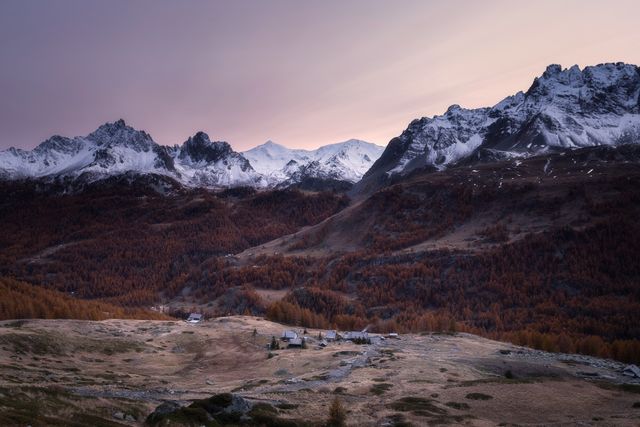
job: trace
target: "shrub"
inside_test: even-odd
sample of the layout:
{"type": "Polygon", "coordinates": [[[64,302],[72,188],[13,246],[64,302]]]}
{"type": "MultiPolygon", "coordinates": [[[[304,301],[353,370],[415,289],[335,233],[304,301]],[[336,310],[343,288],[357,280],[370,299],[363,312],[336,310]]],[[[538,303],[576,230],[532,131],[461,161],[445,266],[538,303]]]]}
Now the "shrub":
{"type": "Polygon", "coordinates": [[[329,412],[329,417],[327,423],[327,427],[342,427],[346,426],[346,411],[342,405],[341,401],[336,397],[332,402],[329,412]]]}

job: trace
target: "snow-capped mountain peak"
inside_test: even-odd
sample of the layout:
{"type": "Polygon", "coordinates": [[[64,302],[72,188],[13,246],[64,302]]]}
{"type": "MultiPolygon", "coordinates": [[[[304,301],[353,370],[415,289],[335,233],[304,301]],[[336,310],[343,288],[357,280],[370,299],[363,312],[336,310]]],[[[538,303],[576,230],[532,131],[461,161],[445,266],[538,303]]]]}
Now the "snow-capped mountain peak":
{"type": "Polygon", "coordinates": [[[640,141],[640,69],[634,65],[619,62],[586,67],[581,70],[577,65],[564,70],[560,65],[551,65],[536,79],[528,90],[505,98],[493,107],[468,109],[453,104],[443,115],[414,120],[399,137],[392,139],[385,151],[365,177],[405,174],[414,169],[427,166],[441,169],[465,159],[527,156],[543,151],[567,149],[600,145],[612,145],[640,141]]]}
{"type": "Polygon", "coordinates": [[[106,123],[97,128],[94,132],[90,133],[85,139],[95,142],[99,146],[105,147],[116,146],[121,146],[130,148],[136,151],[148,151],[152,149],[155,143],[149,134],[143,131],[137,130],[127,125],[122,118],[112,123],[106,123]]]}
{"type": "Polygon", "coordinates": [[[259,173],[254,170],[247,159],[239,153],[235,152],[227,142],[221,141],[210,141],[209,136],[203,132],[198,132],[193,136],[188,138],[178,150],[174,159],[176,171],[182,176],[182,180],[192,186],[211,187],[225,187],[242,186],[265,187],[268,183],[259,173]]]}
{"type": "Polygon", "coordinates": [[[351,140],[322,147],[316,150],[294,150],[269,141],[243,154],[235,152],[227,142],[211,140],[205,132],[198,132],[179,145],[171,147],[158,145],[148,133],[130,127],[122,120],[104,124],[86,136],[70,138],[55,135],[30,151],[12,148],[0,152],[0,177],[7,179],[41,179],[54,180],[60,178],[88,181],[94,181],[121,174],[163,175],[191,187],[223,188],[237,186],[267,187],[286,186],[299,183],[307,179],[342,181],[353,183],[358,180],[382,152],[383,148],[358,140],[351,140]]]}
{"type": "Polygon", "coordinates": [[[230,155],[233,151],[231,147],[227,142],[221,141],[212,142],[207,134],[203,132],[198,132],[193,136],[188,138],[180,149],[180,152],[178,156],[181,159],[189,159],[192,163],[205,162],[215,162],[226,156],[230,155]]]}
{"type": "Polygon", "coordinates": [[[344,142],[326,145],[314,150],[291,149],[273,142],[269,141],[243,153],[255,170],[264,175],[271,185],[290,185],[307,178],[326,180],[345,181],[351,183],[357,182],[381,154],[384,148],[361,140],[352,139],[344,142]]]}
{"type": "Polygon", "coordinates": [[[61,177],[93,181],[116,175],[128,173],[163,175],[178,181],[187,186],[226,187],[242,185],[261,187],[267,185],[263,177],[252,169],[247,160],[241,155],[233,151],[227,142],[211,142],[205,132],[199,132],[185,142],[182,146],[172,147],[161,146],[154,142],[148,133],[134,129],[121,120],[103,125],[85,137],[68,138],[59,136],[52,137],[42,143],[32,151],[21,150],[13,148],[0,152],[0,177],[7,179],[39,178],[54,179],[61,177]]]}

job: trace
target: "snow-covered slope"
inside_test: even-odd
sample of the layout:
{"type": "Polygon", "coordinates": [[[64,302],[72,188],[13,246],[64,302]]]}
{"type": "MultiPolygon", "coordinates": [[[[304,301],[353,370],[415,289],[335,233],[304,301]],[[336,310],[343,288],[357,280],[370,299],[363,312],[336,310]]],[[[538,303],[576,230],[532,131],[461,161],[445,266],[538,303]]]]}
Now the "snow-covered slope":
{"type": "Polygon", "coordinates": [[[126,174],[159,175],[168,177],[190,187],[226,188],[235,186],[270,187],[284,187],[299,183],[309,178],[320,180],[345,181],[351,183],[358,181],[380,155],[384,148],[363,141],[353,140],[325,146],[313,151],[289,149],[271,142],[266,143],[243,154],[235,152],[227,142],[211,141],[206,133],[200,132],[189,138],[182,145],[170,147],[158,145],[146,132],[136,130],[121,120],[101,126],[88,136],[69,138],[54,135],[31,151],[12,148],[0,152],[0,179],[51,179],[64,178],[90,182],[126,174]]]}
{"type": "Polygon", "coordinates": [[[147,172],[166,169],[161,155],[162,147],[156,145],[147,133],[135,130],[120,120],[113,123],[107,123],[85,137],[66,138],[56,135],[45,141],[33,150],[27,151],[13,148],[0,152],[0,173],[6,177],[15,178],[24,178],[63,175],[97,174],[106,173],[114,174],[133,170],[147,172]]]}
{"type": "Polygon", "coordinates": [[[201,132],[190,138],[181,146],[169,147],[157,145],[146,132],[133,129],[122,120],[100,126],[97,130],[85,137],[68,138],[55,136],[47,140],[30,152],[13,148],[0,152],[0,176],[6,179],[49,178],[66,177],[94,181],[127,173],[167,175],[186,186],[225,187],[247,185],[258,187],[266,187],[266,180],[254,170],[245,158],[232,150],[227,142],[211,142],[206,134],[201,132]]]}
{"type": "Polygon", "coordinates": [[[367,173],[364,181],[378,181],[386,177],[405,174],[417,168],[432,167],[440,169],[464,159],[468,162],[507,157],[523,157],[542,152],[583,147],[640,142],[640,72],[638,66],[620,63],[611,63],[587,67],[582,70],[577,66],[564,70],[558,65],[550,65],[525,93],[521,92],[507,98],[490,108],[464,109],[457,105],[451,106],[444,115],[414,120],[399,137],[392,139],[382,156],[367,173]]]}
{"type": "Polygon", "coordinates": [[[352,183],[359,181],[364,174],[382,154],[384,147],[356,139],[352,139],[344,142],[323,146],[315,150],[290,149],[270,141],[252,149],[242,153],[249,161],[255,170],[263,175],[268,181],[270,185],[288,185],[298,183],[307,178],[313,178],[327,180],[344,181],[352,183]]]}

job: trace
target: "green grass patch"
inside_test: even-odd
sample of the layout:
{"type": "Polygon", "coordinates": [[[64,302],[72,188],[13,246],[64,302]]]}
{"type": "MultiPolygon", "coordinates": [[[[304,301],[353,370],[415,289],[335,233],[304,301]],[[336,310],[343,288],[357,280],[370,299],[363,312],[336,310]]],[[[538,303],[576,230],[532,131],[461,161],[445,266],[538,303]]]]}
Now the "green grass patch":
{"type": "Polygon", "coordinates": [[[465,396],[467,399],[474,400],[490,400],[494,397],[483,393],[474,392],[476,393],[470,393],[465,396]]]}
{"type": "Polygon", "coordinates": [[[325,381],[329,379],[330,377],[331,376],[327,373],[323,373],[323,374],[314,375],[314,376],[307,379],[308,378],[303,379],[306,381],[325,381]]]}
{"type": "Polygon", "coordinates": [[[378,383],[372,385],[369,391],[373,394],[376,395],[381,395],[392,388],[393,386],[392,384],[386,383],[378,383]]]}
{"type": "Polygon", "coordinates": [[[11,328],[19,328],[26,324],[28,322],[25,320],[16,320],[14,321],[13,321],[3,324],[2,327],[11,328]]]}
{"type": "Polygon", "coordinates": [[[594,384],[601,388],[608,390],[621,391],[636,394],[640,394],[640,384],[631,384],[627,383],[621,384],[615,384],[607,382],[601,381],[595,381],[594,384]]]}
{"type": "Polygon", "coordinates": [[[495,377],[483,379],[473,380],[468,380],[456,382],[455,384],[450,384],[444,387],[446,388],[459,387],[471,387],[479,385],[488,384],[530,384],[544,381],[540,378],[517,378],[495,377]]]}
{"type": "Polygon", "coordinates": [[[356,351],[352,351],[344,350],[346,351],[341,351],[333,353],[332,355],[333,357],[350,356],[357,356],[361,354],[360,352],[356,351]]]}
{"type": "Polygon", "coordinates": [[[300,406],[297,404],[295,404],[287,402],[283,402],[276,405],[277,408],[283,410],[292,410],[297,408],[300,406]]]}
{"type": "Polygon", "coordinates": [[[397,413],[399,414],[394,414],[388,417],[389,423],[387,424],[391,427],[412,427],[413,425],[407,421],[406,420],[404,414],[403,414],[397,413]]]}
{"type": "Polygon", "coordinates": [[[54,335],[32,334],[11,333],[0,336],[0,345],[5,345],[13,348],[13,352],[17,354],[26,354],[28,353],[38,355],[55,355],[57,356],[65,354],[65,352],[60,340],[54,335]]]}
{"type": "Polygon", "coordinates": [[[422,383],[431,384],[435,383],[435,382],[431,380],[421,379],[415,379],[407,381],[409,383],[422,383]]]}
{"type": "Polygon", "coordinates": [[[626,383],[620,385],[619,388],[623,391],[630,393],[640,394],[640,384],[630,384],[626,383]]]}
{"type": "Polygon", "coordinates": [[[74,395],[59,387],[23,387],[19,388],[0,388],[0,425],[5,426],[22,425],[45,426],[63,426],[76,427],[85,426],[110,427],[123,425],[111,419],[114,410],[120,410],[124,413],[131,414],[137,417],[141,417],[141,411],[135,406],[120,400],[116,401],[119,406],[106,408],[95,404],[96,399],[92,397],[74,395]]]}
{"type": "Polygon", "coordinates": [[[417,415],[426,416],[424,415],[433,416],[445,415],[449,412],[445,409],[435,405],[433,400],[414,396],[406,396],[387,405],[390,409],[402,412],[411,412],[417,415]]]}
{"type": "Polygon", "coordinates": [[[469,410],[470,408],[471,407],[467,404],[462,402],[449,402],[445,403],[445,405],[451,408],[459,410],[469,410]]]}

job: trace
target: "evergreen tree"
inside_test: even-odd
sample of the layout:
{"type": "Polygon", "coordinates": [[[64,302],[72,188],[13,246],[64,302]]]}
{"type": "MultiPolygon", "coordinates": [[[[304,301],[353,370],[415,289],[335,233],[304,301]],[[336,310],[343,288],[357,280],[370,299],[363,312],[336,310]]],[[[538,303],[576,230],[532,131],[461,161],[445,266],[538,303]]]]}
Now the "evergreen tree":
{"type": "Polygon", "coordinates": [[[270,345],[270,350],[278,350],[279,348],[279,344],[274,335],[273,337],[272,335],[272,339],[270,345]]]}

